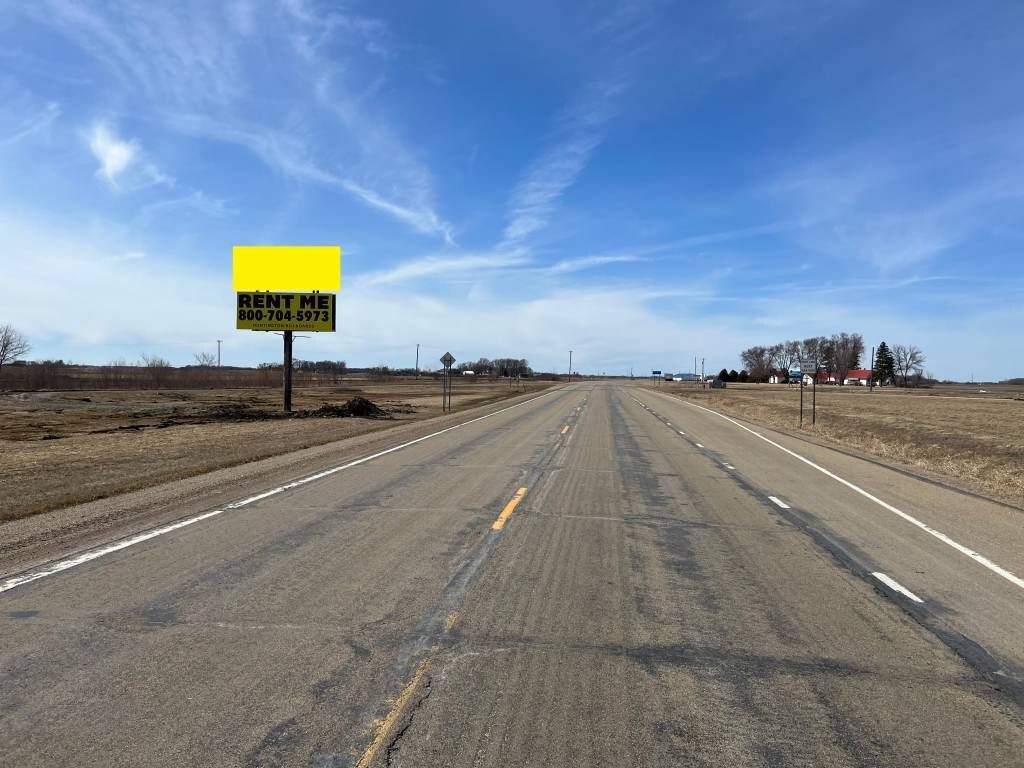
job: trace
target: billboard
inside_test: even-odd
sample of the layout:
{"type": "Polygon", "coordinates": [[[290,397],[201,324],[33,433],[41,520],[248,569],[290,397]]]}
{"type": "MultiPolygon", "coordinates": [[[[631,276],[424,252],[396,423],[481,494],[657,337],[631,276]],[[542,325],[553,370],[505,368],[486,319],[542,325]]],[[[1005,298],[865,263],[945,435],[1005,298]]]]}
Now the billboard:
{"type": "Polygon", "coordinates": [[[336,296],[332,293],[292,293],[244,291],[236,293],[236,329],[260,331],[297,331],[332,332],[336,330],[336,296]]]}

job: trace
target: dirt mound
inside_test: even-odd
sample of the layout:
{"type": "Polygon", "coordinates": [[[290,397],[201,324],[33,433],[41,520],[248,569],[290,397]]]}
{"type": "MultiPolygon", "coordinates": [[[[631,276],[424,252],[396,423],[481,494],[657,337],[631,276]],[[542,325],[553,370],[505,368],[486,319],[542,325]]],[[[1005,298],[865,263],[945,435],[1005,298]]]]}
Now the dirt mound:
{"type": "Polygon", "coordinates": [[[390,418],[389,414],[371,401],[365,398],[357,396],[349,400],[344,405],[330,404],[323,404],[317,410],[303,412],[301,416],[320,417],[351,417],[373,419],[381,419],[390,418]]]}
{"type": "Polygon", "coordinates": [[[280,414],[274,412],[254,408],[247,404],[233,403],[223,403],[202,410],[198,415],[200,421],[256,421],[279,418],[280,414]]]}

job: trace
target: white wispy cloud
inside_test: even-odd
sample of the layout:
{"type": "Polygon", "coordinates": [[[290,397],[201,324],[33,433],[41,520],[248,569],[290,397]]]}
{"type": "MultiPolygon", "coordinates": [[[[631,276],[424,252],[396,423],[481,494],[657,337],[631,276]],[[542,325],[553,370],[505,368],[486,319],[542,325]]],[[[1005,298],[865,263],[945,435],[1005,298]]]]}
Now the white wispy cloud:
{"type": "Polygon", "coordinates": [[[137,140],[121,138],[109,125],[103,122],[97,122],[92,125],[87,134],[88,147],[99,164],[96,174],[107,181],[113,188],[133,190],[152,185],[164,185],[173,186],[175,180],[164,173],[153,163],[146,159],[137,140]]]}
{"type": "Polygon", "coordinates": [[[447,243],[454,244],[454,227],[437,212],[434,197],[432,174],[420,157],[396,133],[390,126],[370,109],[367,94],[356,95],[351,87],[338,76],[330,74],[332,68],[325,62],[320,62],[319,68],[327,72],[317,78],[315,91],[318,104],[332,115],[357,151],[359,160],[347,171],[343,188],[363,203],[397,218],[421,233],[440,237],[447,243]]]}
{"type": "Polygon", "coordinates": [[[624,90],[625,84],[621,78],[614,78],[590,87],[576,103],[572,105],[560,119],[556,141],[534,161],[512,193],[509,205],[509,220],[503,232],[502,245],[519,243],[546,226],[559,200],[568,188],[572,186],[601,142],[605,124],[616,114],[615,99],[624,90]]]}
{"type": "Polygon", "coordinates": [[[199,190],[160,200],[143,206],[139,215],[138,220],[143,223],[148,224],[163,216],[176,215],[183,211],[192,211],[213,218],[223,218],[236,212],[228,206],[227,200],[212,197],[199,190]]]}
{"type": "Polygon", "coordinates": [[[441,219],[434,210],[428,207],[412,208],[403,206],[395,202],[386,199],[372,190],[366,188],[350,179],[345,179],[340,182],[342,188],[353,195],[366,204],[377,209],[381,210],[402,221],[421,233],[440,236],[444,241],[450,244],[454,243],[451,225],[441,219]]]}
{"type": "MultiPolygon", "coordinates": [[[[0,136],[0,146],[11,145],[36,134],[46,131],[61,115],[61,108],[57,102],[49,102],[40,109],[36,109],[18,116],[10,115],[13,117],[12,124],[6,124],[1,127],[3,132],[0,136]]],[[[11,103],[7,101],[7,108],[12,107],[11,103]]]]}
{"type": "Polygon", "coordinates": [[[556,262],[544,270],[552,274],[563,274],[586,270],[610,264],[635,262],[645,260],[642,256],[634,254],[610,254],[608,255],[596,255],[563,260],[556,262]]]}
{"type": "Polygon", "coordinates": [[[176,114],[168,116],[168,121],[175,129],[190,135],[232,143],[247,149],[269,167],[287,178],[302,182],[319,184],[343,191],[366,205],[383,212],[403,222],[419,232],[440,237],[447,243],[453,243],[452,226],[440,218],[431,207],[424,205],[404,205],[387,198],[355,181],[323,166],[313,159],[307,146],[293,135],[257,124],[226,124],[201,114],[176,114]]]}
{"type": "Polygon", "coordinates": [[[359,284],[367,286],[392,284],[429,278],[433,279],[454,275],[481,278],[486,274],[498,270],[523,266],[530,263],[530,258],[522,250],[505,253],[466,254],[455,256],[430,256],[405,262],[393,268],[363,275],[357,278],[359,284]]]}
{"type": "MultiPolygon", "coordinates": [[[[368,79],[337,60],[338,49],[362,55],[364,69],[382,78],[393,51],[389,28],[382,21],[347,10],[294,0],[271,4],[236,0],[218,7],[199,0],[186,0],[171,7],[113,0],[101,11],[81,0],[43,0],[22,12],[57,31],[95,59],[139,109],[156,115],[162,125],[183,128],[186,133],[240,144],[273,169],[299,182],[330,185],[370,208],[404,223],[415,231],[452,243],[454,228],[435,209],[430,172],[388,126],[383,113],[352,96],[368,79]],[[325,111],[343,125],[344,136],[326,135],[321,124],[325,111]],[[284,96],[287,110],[267,110],[268,94],[276,92],[284,96]],[[333,86],[323,92],[320,82],[333,86]],[[360,161],[350,162],[354,151],[360,161]]],[[[137,163],[136,147],[129,141],[115,142],[101,135],[92,143],[103,158],[103,176],[112,184],[137,163]]]]}
{"type": "Polygon", "coordinates": [[[862,262],[883,273],[919,268],[941,254],[960,245],[998,219],[999,205],[1024,198],[1024,184],[1020,171],[1020,119],[992,125],[973,126],[958,133],[955,141],[943,141],[941,136],[891,137],[885,145],[867,142],[793,164],[793,168],[764,185],[761,194],[782,211],[797,213],[805,223],[794,239],[802,248],[830,259],[862,262]],[[984,148],[984,159],[977,153],[984,148]]]}
{"type": "Polygon", "coordinates": [[[136,142],[119,139],[105,124],[99,123],[93,126],[89,133],[88,139],[89,147],[93,154],[100,164],[97,174],[103,176],[112,185],[116,186],[118,176],[125,172],[134,161],[138,153],[138,147],[136,142]]]}

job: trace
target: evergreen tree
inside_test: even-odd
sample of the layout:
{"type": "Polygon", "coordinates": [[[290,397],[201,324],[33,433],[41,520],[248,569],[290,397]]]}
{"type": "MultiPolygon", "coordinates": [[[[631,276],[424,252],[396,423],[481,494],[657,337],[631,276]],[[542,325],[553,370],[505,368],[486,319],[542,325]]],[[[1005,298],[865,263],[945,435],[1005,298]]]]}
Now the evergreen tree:
{"type": "Polygon", "coordinates": [[[729,381],[729,374],[727,369],[723,368],[718,374],[718,378],[723,381],[729,381]]]}
{"type": "Polygon", "coordinates": [[[750,376],[747,370],[743,369],[738,375],[737,380],[742,383],[745,383],[749,381],[750,376]]]}
{"type": "Polygon", "coordinates": [[[882,341],[877,349],[876,354],[874,373],[875,377],[879,383],[889,383],[893,381],[896,375],[895,366],[895,360],[891,351],[885,341],[882,341]]]}
{"type": "Polygon", "coordinates": [[[739,382],[739,374],[734,368],[729,372],[728,381],[731,382],[739,382]]]}

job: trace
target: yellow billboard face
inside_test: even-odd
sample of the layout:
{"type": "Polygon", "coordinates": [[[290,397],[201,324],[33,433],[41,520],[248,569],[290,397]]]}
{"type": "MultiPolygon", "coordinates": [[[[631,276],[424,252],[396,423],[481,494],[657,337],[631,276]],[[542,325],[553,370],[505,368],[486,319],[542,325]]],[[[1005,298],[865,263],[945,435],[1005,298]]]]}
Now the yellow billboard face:
{"type": "Polygon", "coordinates": [[[295,293],[237,292],[236,297],[236,329],[261,331],[301,331],[332,332],[336,330],[336,295],[328,293],[295,293]]]}
{"type": "Polygon", "coordinates": [[[337,246],[234,246],[233,251],[233,290],[241,291],[339,291],[341,282],[341,249],[337,246]]]}

